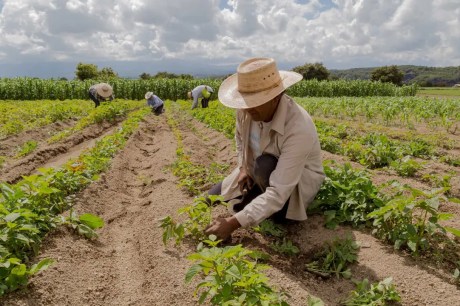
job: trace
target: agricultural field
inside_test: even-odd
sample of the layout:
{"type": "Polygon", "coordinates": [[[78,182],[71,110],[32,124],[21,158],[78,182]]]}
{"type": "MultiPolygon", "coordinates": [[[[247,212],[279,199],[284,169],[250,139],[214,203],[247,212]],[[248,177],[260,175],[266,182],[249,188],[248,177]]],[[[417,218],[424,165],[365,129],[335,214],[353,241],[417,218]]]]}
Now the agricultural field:
{"type": "MultiPolygon", "coordinates": [[[[218,243],[202,231],[213,217],[229,215],[225,204],[207,205],[203,195],[235,167],[237,160],[233,138],[234,134],[235,112],[212,100],[209,108],[191,110],[191,103],[175,96],[178,91],[166,88],[174,98],[166,102],[166,112],[155,117],[141,100],[117,99],[96,109],[92,102],[83,99],[61,100],[0,101],[0,305],[196,305],[324,305],[460,305],[460,138],[460,98],[417,97],[413,91],[404,95],[360,97],[304,97],[294,97],[298,104],[308,110],[315,122],[320,138],[327,178],[309,210],[309,220],[281,225],[265,222],[254,228],[237,230],[230,241],[218,243]]],[[[338,89],[319,86],[317,92],[332,93],[338,89]]]]}

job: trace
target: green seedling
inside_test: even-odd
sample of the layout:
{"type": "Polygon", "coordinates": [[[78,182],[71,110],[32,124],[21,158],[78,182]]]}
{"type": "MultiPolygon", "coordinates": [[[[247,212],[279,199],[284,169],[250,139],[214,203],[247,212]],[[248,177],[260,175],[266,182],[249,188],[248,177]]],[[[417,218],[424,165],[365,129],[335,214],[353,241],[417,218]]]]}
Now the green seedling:
{"type": "Polygon", "coordinates": [[[204,243],[199,245],[198,252],[190,255],[187,258],[195,263],[186,273],[185,281],[188,283],[196,276],[201,276],[202,280],[196,286],[195,295],[199,295],[199,304],[203,304],[208,300],[213,305],[274,305],[287,306],[288,304],[284,300],[286,294],[277,292],[268,284],[268,278],[261,272],[267,267],[249,260],[248,258],[252,251],[245,249],[241,245],[229,246],[222,248],[217,247],[220,241],[216,240],[216,236],[211,235],[208,240],[204,240],[204,243]]]}
{"type": "Polygon", "coordinates": [[[37,148],[38,144],[36,141],[31,140],[26,142],[19,148],[18,149],[18,153],[16,154],[16,158],[24,157],[25,156],[29,154],[37,148]]]}
{"type": "Polygon", "coordinates": [[[294,245],[291,241],[284,238],[283,239],[282,241],[277,241],[271,244],[270,247],[274,250],[279,253],[285,254],[289,256],[293,256],[298,254],[300,252],[297,246],[294,245]]]}
{"type": "Polygon", "coordinates": [[[419,170],[423,168],[422,164],[412,159],[411,156],[406,156],[401,159],[391,162],[390,165],[398,174],[399,175],[405,177],[413,177],[416,173],[419,170]]]}
{"type": "Polygon", "coordinates": [[[305,265],[307,271],[320,276],[324,278],[328,278],[334,275],[337,277],[351,278],[351,270],[349,269],[349,265],[356,262],[359,248],[355,241],[354,242],[350,236],[344,239],[336,239],[333,241],[326,244],[322,251],[314,255],[314,261],[310,262],[305,265]]]}
{"type": "Polygon", "coordinates": [[[342,305],[349,306],[360,306],[364,305],[375,306],[381,306],[388,305],[387,302],[399,302],[401,299],[393,283],[391,277],[377,283],[369,284],[369,281],[366,279],[360,282],[355,282],[357,289],[351,292],[349,297],[342,303],[342,305]]]}
{"type": "Polygon", "coordinates": [[[197,241],[201,241],[207,238],[203,231],[207,228],[211,221],[212,215],[212,207],[221,204],[226,205],[221,196],[208,196],[207,198],[203,197],[195,198],[193,203],[178,210],[178,214],[186,214],[188,218],[182,223],[176,222],[169,216],[166,217],[159,220],[161,229],[163,227],[163,243],[166,245],[169,240],[174,239],[177,246],[182,242],[183,238],[187,236],[197,241]]]}
{"type": "Polygon", "coordinates": [[[323,301],[319,298],[314,296],[309,295],[307,299],[307,306],[323,306],[325,305],[323,301]]]}
{"type": "Polygon", "coordinates": [[[265,235],[270,235],[276,237],[283,237],[286,233],[286,229],[282,226],[273,222],[272,220],[267,219],[263,221],[257,226],[252,228],[255,230],[255,231],[265,235]]]}

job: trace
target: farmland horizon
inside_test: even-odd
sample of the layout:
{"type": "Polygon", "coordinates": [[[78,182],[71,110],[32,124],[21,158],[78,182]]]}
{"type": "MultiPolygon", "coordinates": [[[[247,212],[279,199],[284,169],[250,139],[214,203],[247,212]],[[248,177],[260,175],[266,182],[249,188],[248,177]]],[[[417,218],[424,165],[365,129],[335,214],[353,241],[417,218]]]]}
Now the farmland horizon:
{"type": "MultiPolygon", "coordinates": [[[[110,67],[122,78],[131,79],[136,79],[143,73],[154,75],[159,72],[165,72],[177,74],[190,74],[196,78],[217,77],[235,73],[239,62],[214,62],[203,60],[192,60],[168,59],[166,60],[138,61],[105,61],[95,62],[82,60],[73,62],[45,62],[0,63],[0,78],[33,77],[31,78],[54,79],[63,78],[70,79],[74,79],[76,67],[79,62],[97,65],[99,69],[110,67]]],[[[404,66],[409,65],[417,67],[439,68],[456,67],[454,66],[438,66],[419,64],[389,63],[384,65],[380,64],[349,67],[345,66],[331,67],[323,63],[328,70],[334,72],[357,69],[371,69],[390,65],[404,66]]],[[[291,70],[295,67],[309,62],[298,63],[277,61],[279,69],[284,70],[291,70]]]]}

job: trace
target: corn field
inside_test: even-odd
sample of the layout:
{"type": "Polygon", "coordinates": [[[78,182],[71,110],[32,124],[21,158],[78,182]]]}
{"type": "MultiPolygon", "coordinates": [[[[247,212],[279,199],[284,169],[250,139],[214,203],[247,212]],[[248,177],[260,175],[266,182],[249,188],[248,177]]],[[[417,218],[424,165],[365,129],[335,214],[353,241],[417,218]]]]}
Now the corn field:
{"type": "MultiPolygon", "coordinates": [[[[0,100],[39,100],[43,99],[52,100],[79,99],[87,99],[89,87],[99,81],[92,80],[78,81],[47,80],[31,78],[5,78],[0,80],[0,100]]],[[[399,87],[393,84],[358,80],[354,81],[323,81],[309,80],[300,82],[288,89],[288,95],[299,97],[326,97],[349,96],[361,97],[370,96],[415,96],[417,89],[416,85],[399,87]]],[[[114,79],[106,82],[113,87],[116,98],[135,100],[143,99],[146,92],[151,91],[161,98],[174,100],[185,99],[188,91],[201,84],[206,84],[214,88],[213,98],[217,98],[217,92],[222,80],[212,79],[189,80],[179,79],[158,79],[142,80],[114,79]]]]}

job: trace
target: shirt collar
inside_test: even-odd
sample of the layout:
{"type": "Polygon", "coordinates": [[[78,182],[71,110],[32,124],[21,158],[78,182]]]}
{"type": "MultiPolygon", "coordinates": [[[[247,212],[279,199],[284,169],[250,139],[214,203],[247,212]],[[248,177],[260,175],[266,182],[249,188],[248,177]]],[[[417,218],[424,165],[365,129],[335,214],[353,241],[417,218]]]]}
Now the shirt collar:
{"type": "Polygon", "coordinates": [[[272,120],[271,129],[282,135],[284,135],[284,130],[287,111],[288,104],[289,102],[289,98],[284,93],[281,98],[276,111],[274,115],[272,120]]]}

